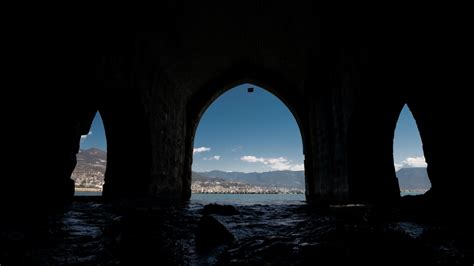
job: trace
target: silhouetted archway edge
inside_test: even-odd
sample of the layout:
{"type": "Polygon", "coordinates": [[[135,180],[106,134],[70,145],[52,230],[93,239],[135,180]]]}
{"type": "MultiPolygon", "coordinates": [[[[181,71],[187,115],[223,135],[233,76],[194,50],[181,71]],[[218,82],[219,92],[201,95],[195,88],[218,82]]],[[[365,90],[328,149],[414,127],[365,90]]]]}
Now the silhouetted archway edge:
{"type": "MultiPolygon", "coordinates": [[[[304,157],[307,143],[307,129],[306,120],[303,112],[305,103],[299,99],[303,99],[302,95],[296,95],[295,90],[287,89],[294,87],[278,74],[262,69],[247,66],[245,67],[233,68],[225,72],[217,78],[212,80],[207,83],[194,94],[191,97],[187,106],[186,149],[185,174],[183,178],[183,196],[187,201],[191,196],[191,176],[193,157],[193,149],[194,139],[197,128],[202,116],[211,104],[224,93],[237,86],[247,83],[261,87],[275,96],[289,109],[296,121],[299,129],[302,142],[303,152],[304,157]]],[[[304,160],[305,168],[305,182],[307,185],[309,177],[306,173],[306,160],[304,160]]],[[[306,188],[306,196],[309,192],[306,188]]]]}
{"type": "MultiPolygon", "coordinates": [[[[427,176],[429,184],[429,188],[425,191],[420,190],[420,188],[416,187],[409,187],[413,184],[404,184],[406,185],[405,189],[409,189],[409,196],[419,195],[423,195],[431,189],[431,183],[429,173],[427,176]]],[[[423,139],[422,141],[420,130],[418,129],[418,125],[417,121],[414,116],[409,103],[403,105],[403,109],[407,108],[408,110],[409,116],[411,116],[411,120],[415,123],[416,127],[416,131],[421,142],[421,146],[423,149],[423,139]]],[[[402,169],[406,167],[403,165],[397,170],[395,166],[395,175],[397,176],[401,193],[400,196],[403,196],[403,182],[399,182],[401,177],[398,173],[399,170],[404,170],[402,169]]],[[[411,123],[408,121],[400,121],[403,111],[402,109],[397,120],[397,124],[396,129],[400,126],[402,127],[403,122],[406,123],[411,123]]],[[[397,143],[395,142],[396,138],[396,133],[395,131],[393,145],[394,146],[393,151],[394,163],[395,165],[396,149],[397,143]]],[[[427,180],[421,177],[423,176],[418,175],[412,176],[407,179],[413,181],[417,179],[426,181],[427,180]]],[[[410,167],[421,168],[419,165],[413,166],[407,166],[410,167]]],[[[404,142],[401,138],[397,141],[404,142]]],[[[423,158],[425,153],[422,153],[423,158]]],[[[410,154],[413,155],[418,155],[416,154],[410,154]]],[[[397,145],[402,145],[401,143],[397,145]]],[[[425,161],[426,163],[426,158],[425,161]]],[[[404,162],[399,162],[402,163],[404,162]]],[[[417,181],[420,182],[422,181],[417,181]]]]}
{"type": "Polygon", "coordinates": [[[378,101],[372,101],[370,97],[366,97],[359,102],[351,118],[351,124],[349,130],[349,161],[350,173],[349,178],[350,198],[352,202],[375,203],[393,202],[400,200],[400,189],[394,164],[393,149],[393,141],[398,120],[404,106],[407,105],[415,120],[422,144],[423,151],[427,165],[428,175],[431,185],[430,191],[439,187],[436,172],[433,171],[433,153],[430,133],[435,132],[434,123],[428,114],[430,109],[425,106],[423,100],[395,94],[378,101]],[[372,158],[369,172],[367,168],[366,158],[372,158]]]}
{"type": "MultiPolygon", "coordinates": [[[[108,123],[108,118],[104,120],[104,113],[103,109],[99,108],[90,108],[82,111],[78,122],[79,128],[79,133],[77,141],[77,147],[75,151],[74,166],[69,176],[71,177],[77,163],[77,155],[80,149],[80,143],[82,135],[87,135],[91,131],[92,125],[97,114],[100,116],[103,125],[106,145],[106,153],[108,150],[107,139],[107,133],[109,132],[108,127],[110,127],[110,123],[108,123]]],[[[106,164],[105,172],[107,172],[108,165],[106,164]]]]}

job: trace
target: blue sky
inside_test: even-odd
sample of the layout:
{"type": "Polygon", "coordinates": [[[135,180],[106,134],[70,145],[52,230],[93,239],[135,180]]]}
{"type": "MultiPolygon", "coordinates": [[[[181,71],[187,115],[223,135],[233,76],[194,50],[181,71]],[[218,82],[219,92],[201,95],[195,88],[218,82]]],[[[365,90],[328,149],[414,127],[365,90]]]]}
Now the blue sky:
{"type": "Polygon", "coordinates": [[[94,119],[92,124],[88,135],[84,135],[81,137],[81,141],[80,145],[81,149],[98,148],[102,150],[106,151],[106,141],[104,128],[101,116],[100,117],[99,112],[97,112],[94,119]]]}
{"type": "Polygon", "coordinates": [[[225,171],[259,172],[281,170],[303,170],[303,155],[301,135],[295,119],[289,110],[276,96],[261,88],[248,84],[244,84],[227,91],[211,104],[202,117],[196,132],[194,145],[196,149],[194,155],[193,170],[198,171],[208,171],[217,169],[225,171]],[[254,92],[250,93],[246,90],[250,87],[254,87],[254,92]],[[203,147],[211,150],[202,149],[203,147]]]}
{"type": "Polygon", "coordinates": [[[423,153],[422,147],[422,143],[417,126],[412,114],[409,110],[409,108],[405,105],[400,114],[395,131],[394,142],[394,156],[395,168],[397,169],[405,167],[425,167],[426,165],[423,153]]]}
{"type": "MultiPolygon", "coordinates": [[[[220,170],[227,171],[260,172],[280,170],[303,170],[303,156],[301,135],[295,119],[287,107],[275,96],[262,88],[249,84],[244,84],[227,91],[214,101],[204,113],[198,126],[194,142],[193,171],[202,171],[220,170]],[[248,87],[256,88],[252,94],[247,92],[248,87]]],[[[402,167],[425,166],[420,137],[414,119],[406,105],[400,115],[395,133],[394,146],[394,158],[396,170],[402,167]]],[[[106,151],[106,144],[103,124],[100,116],[98,113],[93,122],[89,134],[81,138],[81,149],[87,149],[93,146],[106,151]]]]}

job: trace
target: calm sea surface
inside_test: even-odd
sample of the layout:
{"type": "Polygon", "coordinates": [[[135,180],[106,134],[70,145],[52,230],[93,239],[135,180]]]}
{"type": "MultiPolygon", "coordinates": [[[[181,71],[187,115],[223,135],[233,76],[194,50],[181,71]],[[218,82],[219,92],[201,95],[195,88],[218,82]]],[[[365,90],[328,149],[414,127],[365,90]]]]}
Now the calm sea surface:
{"type": "MultiPolygon", "coordinates": [[[[301,203],[306,200],[304,194],[192,194],[191,201],[204,204],[213,203],[231,204],[232,203],[245,205],[246,204],[277,204],[282,203],[289,204],[287,203],[296,204],[301,203]]],[[[75,196],[100,196],[103,194],[100,192],[75,192],[75,196]]]]}
{"type": "MultiPolygon", "coordinates": [[[[192,202],[207,204],[210,203],[233,204],[239,204],[243,205],[252,204],[299,204],[305,201],[305,194],[192,194],[191,199],[192,202]]],[[[76,192],[74,196],[100,196],[103,194],[100,192],[76,192]]],[[[402,193],[402,196],[407,195],[411,195],[408,193],[402,193]]]]}
{"type": "Polygon", "coordinates": [[[297,204],[305,202],[305,194],[192,194],[191,201],[199,203],[214,203],[232,204],[230,203],[246,205],[247,204],[297,204]]]}
{"type": "Polygon", "coordinates": [[[102,192],[97,192],[83,191],[85,192],[81,191],[75,191],[74,196],[101,196],[102,194],[102,192]]]}

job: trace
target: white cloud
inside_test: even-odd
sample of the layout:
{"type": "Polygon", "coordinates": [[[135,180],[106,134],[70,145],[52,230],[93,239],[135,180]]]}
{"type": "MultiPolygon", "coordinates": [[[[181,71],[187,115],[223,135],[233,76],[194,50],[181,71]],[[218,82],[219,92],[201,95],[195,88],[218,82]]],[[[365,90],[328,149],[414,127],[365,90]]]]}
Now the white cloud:
{"type": "Polygon", "coordinates": [[[427,166],[424,155],[420,157],[409,157],[403,161],[401,162],[405,165],[411,167],[425,167],[427,166]]]}
{"type": "Polygon", "coordinates": [[[258,158],[254,156],[244,156],[240,158],[243,161],[255,163],[253,162],[264,162],[264,158],[258,158]]]}
{"type": "Polygon", "coordinates": [[[247,155],[240,158],[240,160],[251,163],[262,163],[266,165],[275,170],[278,170],[283,171],[281,170],[299,171],[304,170],[304,165],[302,164],[292,164],[292,162],[287,159],[283,157],[271,158],[266,158],[247,155]]]}
{"type": "Polygon", "coordinates": [[[402,168],[417,167],[426,167],[427,165],[424,155],[419,157],[409,157],[404,160],[400,163],[399,164],[395,163],[395,167],[396,171],[397,171],[402,168]]]}
{"type": "Polygon", "coordinates": [[[401,169],[402,167],[403,169],[403,164],[399,164],[395,163],[394,165],[395,167],[395,171],[397,171],[401,169]]]}
{"type": "Polygon", "coordinates": [[[200,147],[198,148],[194,148],[193,150],[193,154],[197,153],[206,152],[211,150],[211,148],[207,147],[200,147]]]}
{"type": "Polygon", "coordinates": [[[86,138],[92,134],[92,131],[89,131],[89,133],[85,135],[81,135],[81,136],[80,139],[81,137],[81,142],[85,140],[86,138]]]}
{"type": "Polygon", "coordinates": [[[293,171],[304,171],[304,164],[296,164],[295,166],[294,164],[290,170],[293,171]]]}
{"type": "Polygon", "coordinates": [[[213,160],[217,161],[220,160],[221,156],[217,155],[215,155],[215,156],[203,158],[203,160],[208,160],[212,161],[213,160]]]}

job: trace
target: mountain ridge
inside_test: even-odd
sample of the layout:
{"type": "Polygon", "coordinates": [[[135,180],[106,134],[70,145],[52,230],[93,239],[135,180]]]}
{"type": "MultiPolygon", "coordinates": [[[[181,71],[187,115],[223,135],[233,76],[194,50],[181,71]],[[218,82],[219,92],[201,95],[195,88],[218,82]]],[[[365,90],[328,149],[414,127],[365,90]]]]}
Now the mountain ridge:
{"type": "MultiPolygon", "coordinates": [[[[209,186],[216,185],[250,187],[275,187],[279,188],[304,190],[305,186],[304,171],[283,171],[253,172],[247,173],[235,171],[229,172],[218,170],[203,172],[192,172],[192,183],[198,182],[205,183],[209,186]]],[[[77,155],[77,164],[71,178],[76,181],[76,187],[81,188],[87,188],[102,189],[107,160],[107,152],[97,148],[80,149],[77,155]]],[[[430,188],[430,184],[427,173],[426,168],[422,167],[414,167],[410,168],[402,168],[396,172],[401,191],[424,191],[430,188]]]]}
{"type": "Polygon", "coordinates": [[[271,185],[280,187],[291,188],[295,188],[304,189],[304,171],[281,171],[259,172],[246,173],[240,172],[228,172],[217,170],[206,172],[197,172],[198,174],[210,177],[226,179],[226,180],[237,181],[247,183],[251,185],[256,185],[260,186],[264,185],[267,186],[271,185]]]}
{"type": "Polygon", "coordinates": [[[419,192],[428,190],[431,186],[428,175],[426,167],[408,167],[406,168],[402,168],[396,172],[396,176],[397,176],[400,188],[403,191],[415,191],[413,192],[419,191],[419,192]]]}

